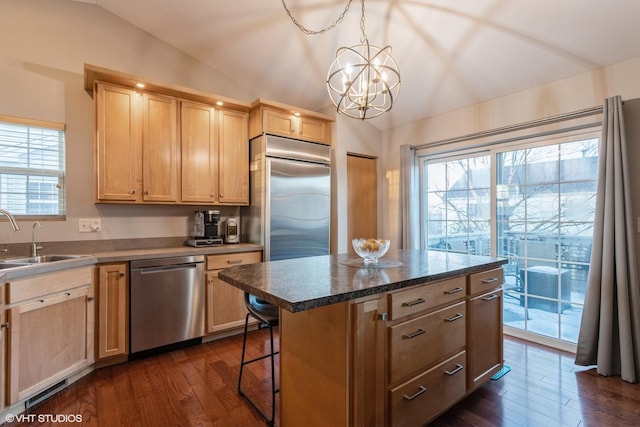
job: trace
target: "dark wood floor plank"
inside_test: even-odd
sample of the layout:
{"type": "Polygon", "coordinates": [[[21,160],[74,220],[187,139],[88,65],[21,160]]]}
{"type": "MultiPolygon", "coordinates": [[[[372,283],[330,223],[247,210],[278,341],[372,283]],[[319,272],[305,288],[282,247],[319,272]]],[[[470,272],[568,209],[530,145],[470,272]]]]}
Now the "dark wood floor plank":
{"type": "MultiPolygon", "coordinates": [[[[242,334],[220,340],[156,355],[122,364],[97,370],[30,410],[29,414],[83,414],[83,426],[149,426],[260,427],[265,425],[262,419],[236,391],[242,345],[242,334]]],[[[595,370],[574,365],[573,355],[506,336],[504,344],[505,363],[513,370],[497,381],[490,381],[434,421],[432,425],[438,427],[565,427],[640,426],[640,385],[627,383],[618,378],[608,378],[598,375],[595,370]]],[[[270,366],[267,358],[246,368],[243,387],[267,412],[270,407],[270,366]]],[[[268,329],[249,333],[247,352],[248,357],[256,357],[269,351],[268,329]]],[[[33,425],[57,426],[61,423],[38,422],[33,425]]]]}

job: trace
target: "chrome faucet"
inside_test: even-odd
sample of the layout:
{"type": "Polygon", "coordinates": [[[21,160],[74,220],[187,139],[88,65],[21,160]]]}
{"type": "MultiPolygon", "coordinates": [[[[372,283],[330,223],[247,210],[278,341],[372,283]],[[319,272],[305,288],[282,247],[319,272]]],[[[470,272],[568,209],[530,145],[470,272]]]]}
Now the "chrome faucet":
{"type": "Polygon", "coordinates": [[[30,256],[32,257],[36,257],[37,255],[37,251],[43,247],[37,245],[35,241],[35,232],[36,226],[41,229],[42,227],[40,223],[36,221],[36,222],[33,223],[32,230],[32,239],[30,247],[30,256]]]}
{"type": "Polygon", "coordinates": [[[17,223],[15,219],[11,213],[3,209],[0,209],[0,214],[4,214],[7,218],[10,224],[14,231],[18,231],[20,228],[17,223]]]}

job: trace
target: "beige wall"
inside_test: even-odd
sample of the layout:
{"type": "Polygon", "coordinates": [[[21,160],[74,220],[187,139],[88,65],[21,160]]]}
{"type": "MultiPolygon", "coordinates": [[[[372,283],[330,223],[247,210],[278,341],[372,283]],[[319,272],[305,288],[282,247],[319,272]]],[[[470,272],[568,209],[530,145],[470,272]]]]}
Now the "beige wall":
{"type": "MultiPolygon", "coordinates": [[[[416,122],[409,125],[389,130],[383,134],[384,146],[384,161],[381,179],[397,176],[399,165],[399,146],[403,144],[420,145],[449,138],[462,136],[483,131],[594,107],[602,105],[604,98],[620,94],[623,99],[631,99],[640,97],[640,58],[634,59],[510,95],[416,122]]],[[[389,184],[384,191],[381,215],[384,219],[381,234],[393,240],[397,240],[397,223],[398,211],[397,184],[394,179],[388,179],[389,184]]],[[[632,164],[637,163],[640,158],[639,152],[638,156],[632,157],[632,164]]],[[[636,140],[629,143],[636,144],[636,140]]]]}
{"type": "MultiPolygon", "coordinates": [[[[83,89],[83,65],[88,63],[249,102],[257,97],[258,90],[209,68],[93,4],[64,0],[0,0],[0,26],[4,36],[0,40],[0,114],[64,122],[67,126],[68,165],[67,170],[68,205],[66,222],[46,222],[38,232],[39,240],[46,241],[168,236],[184,236],[187,232],[187,218],[196,207],[94,205],[93,196],[93,100],[83,89]],[[78,234],[78,218],[103,218],[103,233],[78,234]]],[[[420,121],[381,133],[368,123],[338,116],[333,135],[334,147],[333,189],[334,193],[332,242],[334,253],[347,251],[346,155],[349,151],[379,157],[379,236],[397,241],[399,145],[404,144],[416,145],[600,105],[605,97],[620,94],[625,99],[640,98],[640,84],[636,81],[640,73],[640,58],[420,121]]],[[[25,224],[19,233],[12,233],[7,224],[0,223],[0,246],[5,243],[30,241],[30,223],[25,224]]]]}
{"type": "MultiPolygon", "coordinates": [[[[209,68],[95,5],[67,0],[0,0],[0,27],[3,35],[0,40],[0,114],[67,123],[67,221],[47,221],[37,233],[38,241],[47,241],[174,236],[187,235],[187,218],[196,207],[97,205],[93,204],[93,100],[83,88],[83,70],[86,63],[142,76],[158,81],[209,92],[249,102],[256,98],[256,92],[230,77],[209,68]],[[99,233],[78,233],[78,218],[102,218],[103,231],[99,233]]],[[[18,233],[11,232],[8,224],[0,223],[0,244],[31,241],[31,223],[22,223],[22,229],[18,233]]],[[[235,213],[235,209],[222,209],[222,215],[235,213]]]]}

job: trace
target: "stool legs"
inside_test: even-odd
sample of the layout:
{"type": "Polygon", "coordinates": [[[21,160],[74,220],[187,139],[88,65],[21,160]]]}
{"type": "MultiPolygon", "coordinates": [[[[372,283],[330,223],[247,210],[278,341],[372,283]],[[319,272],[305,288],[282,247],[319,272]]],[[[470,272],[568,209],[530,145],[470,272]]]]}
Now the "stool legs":
{"type": "MultiPolygon", "coordinates": [[[[245,321],[243,343],[239,376],[238,383],[238,393],[249,402],[254,409],[258,411],[265,420],[268,425],[273,426],[275,419],[275,408],[276,410],[275,396],[279,391],[276,387],[275,380],[275,355],[279,353],[274,351],[273,326],[267,322],[260,323],[260,327],[265,327],[262,325],[268,325],[270,336],[270,352],[262,356],[249,360],[245,361],[245,355],[249,316],[256,317],[249,313],[248,312],[245,321]],[[271,372],[271,414],[269,418],[243,391],[241,385],[244,366],[257,361],[261,360],[266,358],[270,358],[271,372]]],[[[262,322],[262,319],[257,318],[258,322],[262,322]]]]}

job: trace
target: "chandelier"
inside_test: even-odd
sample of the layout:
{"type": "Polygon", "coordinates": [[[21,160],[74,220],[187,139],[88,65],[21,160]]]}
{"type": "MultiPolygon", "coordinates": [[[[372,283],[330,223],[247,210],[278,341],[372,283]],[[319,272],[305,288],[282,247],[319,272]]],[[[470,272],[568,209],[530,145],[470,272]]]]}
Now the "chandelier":
{"type": "MultiPolygon", "coordinates": [[[[363,120],[376,117],[390,110],[400,91],[400,76],[398,67],[391,54],[391,45],[382,48],[369,44],[365,29],[365,0],[361,0],[361,17],[360,24],[361,36],[359,45],[348,47],[341,47],[337,50],[335,59],[329,67],[326,83],[329,95],[338,112],[350,117],[363,120]]],[[[343,19],[349,8],[352,0],[350,0],[341,15],[328,27],[319,31],[310,31],[297,22],[282,0],[284,7],[292,21],[306,34],[321,34],[333,28],[343,19]]]]}

